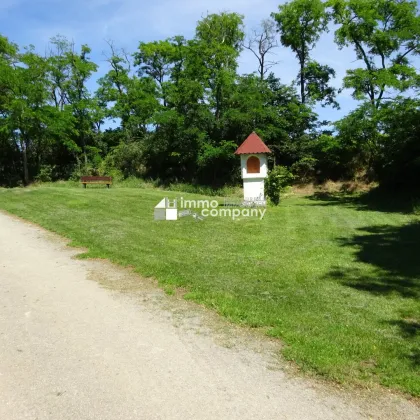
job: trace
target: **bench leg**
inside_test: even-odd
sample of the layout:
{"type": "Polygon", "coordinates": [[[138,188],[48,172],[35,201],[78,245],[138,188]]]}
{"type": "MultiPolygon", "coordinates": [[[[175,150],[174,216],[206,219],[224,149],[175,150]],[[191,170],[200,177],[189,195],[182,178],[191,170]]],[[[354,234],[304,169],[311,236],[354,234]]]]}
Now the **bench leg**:
{"type": "Polygon", "coordinates": [[[83,185],[85,189],[87,186],[87,184],[85,183],[83,185]]]}
{"type": "Polygon", "coordinates": [[[107,184],[107,188],[109,189],[110,188],[110,184],[107,184]]]}

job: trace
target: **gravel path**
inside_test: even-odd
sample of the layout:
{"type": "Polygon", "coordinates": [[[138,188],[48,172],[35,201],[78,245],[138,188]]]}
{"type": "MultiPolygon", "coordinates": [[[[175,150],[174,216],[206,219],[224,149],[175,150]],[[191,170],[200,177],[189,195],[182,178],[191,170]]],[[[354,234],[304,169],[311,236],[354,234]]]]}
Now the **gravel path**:
{"type": "Polygon", "coordinates": [[[183,300],[164,295],[159,289],[125,270],[117,268],[106,262],[73,259],[77,251],[67,248],[62,240],[30,224],[0,213],[0,420],[36,419],[41,420],[86,420],[221,419],[225,420],[236,419],[349,419],[370,418],[411,419],[420,418],[419,406],[385,391],[365,392],[345,391],[308,379],[295,377],[286,364],[274,356],[279,344],[268,340],[255,338],[240,328],[229,325],[207,311],[183,300]]]}

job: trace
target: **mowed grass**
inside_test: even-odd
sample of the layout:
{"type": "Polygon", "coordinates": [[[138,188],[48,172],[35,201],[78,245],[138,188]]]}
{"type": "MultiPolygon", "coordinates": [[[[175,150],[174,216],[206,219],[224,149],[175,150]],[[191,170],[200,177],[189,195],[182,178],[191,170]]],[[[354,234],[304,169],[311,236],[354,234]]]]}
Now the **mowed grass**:
{"type": "Polygon", "coordinates": [[[284,199],[277,208],[269,207],[263,220],[244,218],[233,221],[228,218],[209,218],[201,223],[186,217],[176,222],[153,221],[153,207],[165,196],[203,199],[207,197],[149,189],[61,188],[52,186],[0,191],[0,208],[29,220],[71,239],[73,245],[88,248],[88,257],[106,258],[116,263],[133,267],[142,275],[156,278],[165,288],[182,287],[188,291],[186,297],[212,308],[232,321],[253,327],[265,327],[268,334],[285,342],[284,357],[294,361],[302,368],[341,382],[367,384],[378,383],[420,397],[420,216],[369,209],[356,200],[294,197],[284,199]]]}

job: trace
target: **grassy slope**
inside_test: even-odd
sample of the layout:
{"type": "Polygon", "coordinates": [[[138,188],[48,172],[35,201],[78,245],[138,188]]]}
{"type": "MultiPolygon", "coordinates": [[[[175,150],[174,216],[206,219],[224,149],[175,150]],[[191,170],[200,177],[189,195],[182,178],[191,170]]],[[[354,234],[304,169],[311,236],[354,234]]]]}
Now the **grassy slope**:
{"type": "Polygon", "coordinates": [[[40,188],[0,191],[0,208],[35,222],[72,240],[74,245],[88,247],[88,257],[103,257],[124,265],[133,265],[140,274],[157,278],[162,284],[186,287],[189,291],[187,297],[206,304],[232,320],[252,326],[267,326],[269,334],[283,339],[286,344],[284,354],[301,366],[340,381],[373,381],[420,396],[420,305],[419,301],[420,257],[420,218],[412,215],[368,210],[354,203],[350,203],[294,197],[284,200],[278,208],[269,208],[264,220],[246,219],[233,221],[227,218],[210,218],[200,223],[187,218],[174,222],[153,222],[153,208],[164,195],[180,197],[181,193],[169,193],[151,189],[122,189],[40,187],[40,188]]]}

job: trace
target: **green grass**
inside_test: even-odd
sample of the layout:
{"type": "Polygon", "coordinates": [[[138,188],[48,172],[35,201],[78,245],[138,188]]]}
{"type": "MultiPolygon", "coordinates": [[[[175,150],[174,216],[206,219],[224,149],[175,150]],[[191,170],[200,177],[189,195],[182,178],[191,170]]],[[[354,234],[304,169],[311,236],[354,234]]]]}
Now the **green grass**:
{"type": "Polygon", "coordinates": [[[133,266],[141,275],[157,278],[165,290],[181,287],[188,289],[187,298],[203,303],[235,322],[254,327],[265,327],[269,335],[281,338],[285,344],[283,354],[305,369],[342,382],[367,384],[375,382],[420,397],[420,219],[418,215],[369,206],[357,198],[324,196],[307,198],[293,197],[283,200],[278,208],[269,207],[263,220],[247,219],[209,218],[200,223],[186,217],[176,222],[158,222],[153,220],[153,207],[166,195],[173,197],[195,197],[188,194],[136,188],[67,188],[41,187],[0,191],[0,208],[37,223],[72,240],[73,245],[89,248],[88,257],[102,257],[123,265],[133,266]]]}
{"type": "MultiPolygon", "coordinates": [[[[234,196],[238,197],[242,197],[242,189],[236,186],[226,186],[219,188],[213,188],[205,186],[183,183],[164,184],[158,181],[148,180],[134,177],[130,177],[126,179],[120,180],[113,178],[113,183],[112,188],[134,188],[151,189],[184,193],[198,194],[210,196],[226,197],[230,197],[234,196]]],[[[33,184],[33,186],[41,186],[45,188],[49,187],[58,188],[71,188],[80,187],[80,180],[73,180],[71,181],[63,181],[33,184]]]]}

